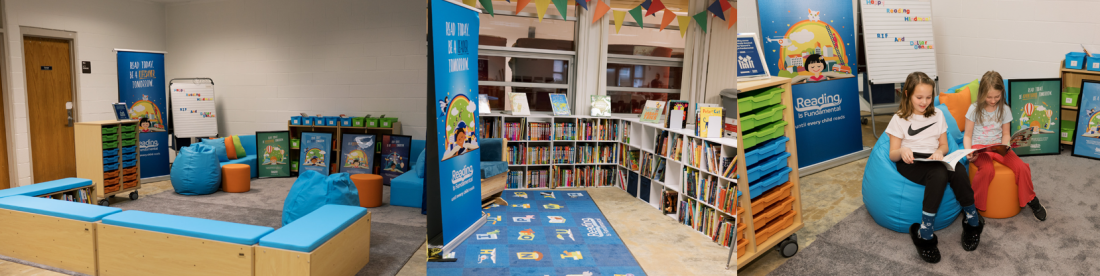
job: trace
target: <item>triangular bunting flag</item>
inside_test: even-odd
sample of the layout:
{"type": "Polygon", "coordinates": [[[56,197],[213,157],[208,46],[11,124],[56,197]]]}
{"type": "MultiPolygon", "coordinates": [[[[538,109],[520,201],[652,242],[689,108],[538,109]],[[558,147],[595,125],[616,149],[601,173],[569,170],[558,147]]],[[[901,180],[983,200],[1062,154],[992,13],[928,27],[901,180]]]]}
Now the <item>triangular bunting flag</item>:
{"type": "Polygon", "coordinates": [[[727,12],[730,12],[728,16],[729,20],[727,20],[728,24],[727,29],[730,29],[737,21],[737,10],[736,8],[732,8],[727,12]]]}
{"type": "Polygon", "coordinates": [[[724,11],[728,10],[732,8],[731,4],[729,4],[729,1],[718,0],[718,3],[719,1],[723,11],[724,11]]]}
{"type": "Polygon", "coordinates": [[[532,0],[517,0],[517,8],[515,13],[517,14],[521,12],[529,3],[532,0]]]}
{"type": "Polygon", "coordinates": [[[652,0],[646,0],[642,2],[641,5],[643,8],[644,9],[648,10],[649,9],[652,2],[652,0]]]}
{"type": "MultiPolygon", "coordinates": [[[[602,1],[598,0],[594,2],[597,2],[597,6],[594,11],[592,22],[593,24],[598,20],[604,16],[610,9],[610,7],[605,3],[602,1]]],[[[615,23],[619,24],[619,21],[615,23]]]]}
{"type": "Polygon", "coordinates": [[[568,0],[553,0],[553,2],[557,9],[559,13],[563,18],[567,18],[568,11],[567,8],[568,4],[568,0]]]}
{"type": "Polygon", "coordinates": [[[660,0],[652,0],[652,2],[648,8],[647,7],[647,11],[646,16],[652,15],[656,13],[658,11],[664,10],[666,8],[660,0]]]}
{"type": "Polygon", "coordinates": [[[614,21],[616,29],[616,33],[620,33],[619,32],[622,26],[625,19],[626,12],[615,10],[617,11],[613,11],[614,21]]]}
{"type": "Polygon", "coordinates": [[[476,3],[479,1],[475,0],[462,0],[463,4],[476,8],[476,3]]]}
{"type": "MultiPolygon", "coordinates": [[[[588,10],[588,5],[586,1],[587,0],[575,0],[577,6],[581,6],[582,7],[586,10],[588,10]]],[[[602,1],[597,0],[597,1],[602,2],[602,1]]]]}
{"type": "Polygon", "coordinates": [[[629,11],[629,12],[639,26],[640,27],[644,29],[643,19],[641,6],[637,6],[629,11]]]}
{"type": "Polygon", "coordinates": [[[660,30],[663,31],[663,29],[667,27],[671,22],[677,18],[676,14],[675,14],[671,11],[666,9],[663,13],[663,17],[662,22],[660,26],[660,30]]]}
{"type": "Polygon", "coordinates": [[[702,11],[693,16],[693,17],[704,33],[707,31],[707,11],[702,11]]]}
{"type": "Polygon", "coordinates": [[[551,0],[535,0],[536,4],[537,14],[539,22],[541,22],[543,18],[544,17],[548,7],[551,2],[551,0]]]}
{"type": "Polygon", "coordinates": [[[484,9],[493,17],[495,17],[494,11],[492,3],[492,0],[480,0],[480,2],[484,9]]]}
{"type": "Polygon", "coordinates": [[[716,16],[723,20],[726,20],[724,13],[720,4],[720,2],[726,1],[724,0],[716,0],[706,9],[715,15],[716,16]]]}
{"type": "Polygon", "coordinates": [[[686,16],[677,16],[677,18],[679,26],[679,30],[682,38],[684,37],[690,25],[690,17],[686,16]]]}

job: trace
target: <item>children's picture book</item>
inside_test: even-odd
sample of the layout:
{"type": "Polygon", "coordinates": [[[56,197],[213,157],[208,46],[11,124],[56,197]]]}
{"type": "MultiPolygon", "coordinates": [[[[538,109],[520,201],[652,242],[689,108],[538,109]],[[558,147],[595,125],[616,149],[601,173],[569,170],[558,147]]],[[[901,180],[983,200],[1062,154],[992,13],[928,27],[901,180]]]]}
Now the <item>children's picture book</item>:
{"type": "Polygon", "coordinates": [[[483,94],[479,94],[479,103],[478,107],[479,111],[479,114],[489,114],[491,109],[489,105],[489,102],[488,95],[483,94]]]}
{"type": "Polygon", "coordinates": [[[511,93],[509,96],[510,98],[512,110],[511,109],[512,115],[530,115],[530,108],[528,102],[526,93],[511,93]]]}
{"type": "Polygon", "coordinates": [[[647,100],[644,106],[643,111],[640,116],[640,121],[647,123],[660,123],[663,118],[663,115],[666,102],[662,101],[647,100]]]}
{"type": "Polygon", "coordinates": [[[315,171],[325,175],[329,175],[330,152],[332,149],[332,133],[303,132],[301,140],[301,148],[299,164],[299,171],[315,171]]]}
{"type": "Polygon", "coordinates": [[[689,102],[685,101],[677,100],[673,100],[668,102],[668,113],[666,122],[664,127],[674,130],[682,129],[686,127],[687,119],[687,111],[689,106],[689,102]]]}
{"type": "Polygon", "coordinates": [[[723,124],[723,109],[720,107],[700,107],[696,119],[696,135],[705,138],[720,138],[722,134],[723,124]]]}
{"type": "Polygon", "coordinates": [[[676,191],[667,189],[663,191],[664,208],[663,211],[664,214],[672,214],[677,212],[677,206],[679,195],[676,191]]]}
{"type": "Polygon", "coordinates": [[[257,141],[256,146],[256,151],[259,155],[257,160],[258,166],[258,177],[262,178],[273,177],[289,177],[291,173],[290,162],[290,146],[289,131],[256,131],[256,137],[257,141]]]}
{"type": "Polygon", "coordinates": [[[590,115],[596,117],[611,117],[611,105],[610,96],[604,95],[591,95],[591,111],[590,115]]]}
{"type": "Polygon", "coordinates": [[[565,94],[557,93],[548,94],[550,99],[553,111],[553,115],[558,116],[567,116],[571,114],[569,108],[568,100],[565,94]]]}
{"type": "Polygon", "coordinates": [[[943,160],[935,160],[923,158],[915,159],[913,161],[928,162],[940,162],[944,164],[949,171],[954,171],[955,164],[968,155],[973,153],[994,152],[1003,155],[1011,148],[1028,147],[1031,145],[1031,137],[1034,131],[1033,127],[1019,130],[1013,134],[1010,141],[1010,145],[1006,145],[1002,144],[970,149],[959,149],[943,157],[943,160]]]}
{"type": "Polygon", "coordinates": [[[410,169],[411,149],[412,137],[400,135],[382,135],[382,161],[383,165],[380,172],[383,179],[383,184],[389,186],[392,179],[397,177],[406,172],[410,169]]]}
{"type": "Polygon", "coordinates": [[[375,136],[370,134],[346,134],[341,135],[341,154],[340,158],[339,172],[353,174],[373,174],[373,167],[375,136]]]}

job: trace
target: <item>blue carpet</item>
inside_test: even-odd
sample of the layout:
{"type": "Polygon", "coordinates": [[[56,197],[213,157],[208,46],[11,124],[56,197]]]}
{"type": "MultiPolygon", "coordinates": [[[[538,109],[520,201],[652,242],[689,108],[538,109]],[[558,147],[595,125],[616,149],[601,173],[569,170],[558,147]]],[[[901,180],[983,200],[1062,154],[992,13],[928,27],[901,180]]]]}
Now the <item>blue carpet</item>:
{"type": "Polygon", "coordinates": [[[509,206],[493,206],[482,211],[489,215],[488,222],[454,250],[457,262],[428,262],[427,275],[530,275],[639,276],[646,275],[633,256],[587,193],[583,191],[525,190],[506,190],[501,196],[508,202],[509,206]]]}

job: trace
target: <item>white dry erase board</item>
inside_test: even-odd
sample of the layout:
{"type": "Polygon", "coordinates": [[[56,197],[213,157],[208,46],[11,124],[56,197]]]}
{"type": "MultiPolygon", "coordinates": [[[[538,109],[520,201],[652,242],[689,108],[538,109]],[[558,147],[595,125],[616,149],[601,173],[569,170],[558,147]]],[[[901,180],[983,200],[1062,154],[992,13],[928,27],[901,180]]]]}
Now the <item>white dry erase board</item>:
{"type": "Polygon", "coordinates": [[[860,2],[862,17],[862,27],[864,35],[868,80],[875,84],[896,83],[903,83],[907,75],[915,71],[923,72],[934,79],[938,76],[936,66],[935,44],[933,40],[933,18],[930,0],[865,0],[860,2]]]}
{"type": "Polygon", "coordinates": [[[204,80],[184,80],[171,83],[169,88],[170,92],[173,123],[175,137],[183,138],[202,137],[212,137],[217,135],[218,129],[214,84],[210,81],[204,80]]]}

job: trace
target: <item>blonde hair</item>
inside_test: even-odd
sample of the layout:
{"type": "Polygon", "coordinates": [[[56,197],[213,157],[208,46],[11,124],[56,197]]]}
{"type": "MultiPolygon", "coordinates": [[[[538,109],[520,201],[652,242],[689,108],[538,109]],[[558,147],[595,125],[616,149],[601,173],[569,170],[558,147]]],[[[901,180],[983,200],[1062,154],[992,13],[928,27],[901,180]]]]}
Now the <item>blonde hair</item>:
{"type": "MultiPolygon", "coordinates": [[[[1000,74],[994,71],[988,71],[982,76],[980,80],[976,105],[977,110],[975,114],[975,125],[982,125],[985,116],[982,116],[982,113],[989,104],[984,100],[992,90],[1000,90],[1003,94],[1004,88],[1003,79],[1000,74]]],[[[995,118],[995,122],[1003,122],[1003,109],[1005,106],[1005,99],[1002,93],[1000,101],[996,103],[995,118]]]]}
{"type": "MultiPolygon", "coordinates": [[[[914,113],[914,109],[912,105],[911,100],[917,86],[923,84],[935,87],[935,82],[929,76],[922,72],[912,72],[907,77],[903,89],[904,96],[899,106],[899,108],[896,114],[901,118],[907,120],[914,113]]],[[[930,105],[931,108],[926,108],[923,115],[927,118],[934,116],[936,109],[930,105]]],[[[933,97],[935,93],[933,90],[933,97]]]]}

